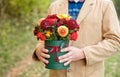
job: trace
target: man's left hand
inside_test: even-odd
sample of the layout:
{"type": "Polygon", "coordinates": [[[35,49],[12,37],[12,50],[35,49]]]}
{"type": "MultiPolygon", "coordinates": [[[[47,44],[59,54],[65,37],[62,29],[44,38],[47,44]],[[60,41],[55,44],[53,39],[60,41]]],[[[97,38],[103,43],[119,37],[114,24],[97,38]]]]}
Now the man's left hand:
{"type": "Polygon", "coordinates": [[[73,61],[75,61],[80,60],[85,58],[85,54],[84,54],[83,50],[75,47],[70,46],[70,47],[63,48],[61,51],[62,52],[68,52],[68,53],[64,55],[59,57],[59,61],[60,63],[64,63],[65,66],[69,64],[73,61]]]}

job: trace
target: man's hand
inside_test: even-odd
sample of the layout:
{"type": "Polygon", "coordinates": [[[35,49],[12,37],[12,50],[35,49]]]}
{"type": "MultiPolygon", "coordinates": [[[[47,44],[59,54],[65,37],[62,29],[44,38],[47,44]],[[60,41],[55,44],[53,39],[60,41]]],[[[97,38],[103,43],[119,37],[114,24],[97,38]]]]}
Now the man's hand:
{"type": "Polygon", "coordinates": [[[47,59],[46,61],[46,58],[50,58],[50,55],[46,54],[48,53],[48,50],[43,47],[44,48],[38,48],[40,47],[36,48],[36,54],[38,58],[42,63],[43,65],[44,63],[44,67],[46,63],[47,65],[49,63],[47,59]]]}
{"type": "Polygon", "coordinates": [[[59,57],[60,63],[66,62],[64,64],[65,66],[69,64],[73,61],[78,61],[76,60],[84,59],[85,58],[85,54],[84,54],[83,50],[80,49],[75,47],[69,47],[62,49],[61,52],[68,52],[68,53],[64,55],[59,57]]]}

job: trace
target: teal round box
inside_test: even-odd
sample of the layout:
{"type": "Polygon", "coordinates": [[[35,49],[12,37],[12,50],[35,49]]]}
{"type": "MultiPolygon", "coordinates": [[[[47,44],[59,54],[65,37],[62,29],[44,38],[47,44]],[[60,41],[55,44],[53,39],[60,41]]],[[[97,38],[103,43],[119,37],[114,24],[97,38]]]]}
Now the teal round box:
{"type": "Polygon", "coordinates": [[[49,50],[49,53],[48,53],[50,56],[50,58],[46,60],[50,61],[48,62],[50,63],[46,64],[46,68],[49,69],[59,70],[66,69],[70,67],[70,65],[64,66],[64,63],[59,63],[59,61],[58,57],[66,54],[68,52],[60,52],[61,49],[67,47],[69,43],[69,41],[67,40],[46,40],[45,43],[45,48],[49,50]]]}

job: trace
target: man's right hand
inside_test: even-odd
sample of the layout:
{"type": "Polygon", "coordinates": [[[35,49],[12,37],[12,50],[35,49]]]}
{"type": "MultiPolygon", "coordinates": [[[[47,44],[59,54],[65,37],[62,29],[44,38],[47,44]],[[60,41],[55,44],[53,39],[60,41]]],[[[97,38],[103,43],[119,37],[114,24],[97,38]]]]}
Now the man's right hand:
{"type": "Polygon", "coordinates": [[[46,61],[46,58],[50,58],[50,55],[46,53],[50,52],[49,51],[43,47],[44,48],[38,48],[40,47],[36,48],[36,54],[39,60],[44,64],[48,64],[49,63],[47,59],[46,61]]]}

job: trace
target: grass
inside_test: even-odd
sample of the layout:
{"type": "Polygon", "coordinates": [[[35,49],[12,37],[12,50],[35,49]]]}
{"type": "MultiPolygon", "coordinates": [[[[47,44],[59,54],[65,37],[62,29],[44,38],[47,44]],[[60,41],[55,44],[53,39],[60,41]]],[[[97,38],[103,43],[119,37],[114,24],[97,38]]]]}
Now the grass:
{"type": "Polygon", "coordinates": [[[17,20],[11,22],[11,20],[6,20],[5,18],[4,22],[2,19],[0,22],[0,26],[1,24],[0,29],[0,70],[1,68],[0,73],[0,75],[4,75],[8,70],[17,64],[17,62],[18,62],[23,59],[27,56],[31,54],[34,48],[35,42],[36,42],[34,38],[33,37],[32,32],[30,28],[29,24],[26,26],[21,26],[23,25],[27,25],[25,24],[21,24],[17,23],[17,20]]]}
{"type": "Polygon", "coordinates": [[[120,52],[117,53],[111,57],[106,60],[105,65],[106,69],[105,67],[105,77],[120,77],[120,68],[119,70],[120,66],[120,61],[119,56],[120,58],[120,52]]]}
{"type": "Polygon", "coordinates": [[[18,77],[44,77],[42,76],[46,77],[50,77],[47,75],[49,75],[48,70],[43,67],[42,66],[40,63],[35,63],[31,65],[29,66],[31,67],[29,67],[22,72],[18,77]]]}

